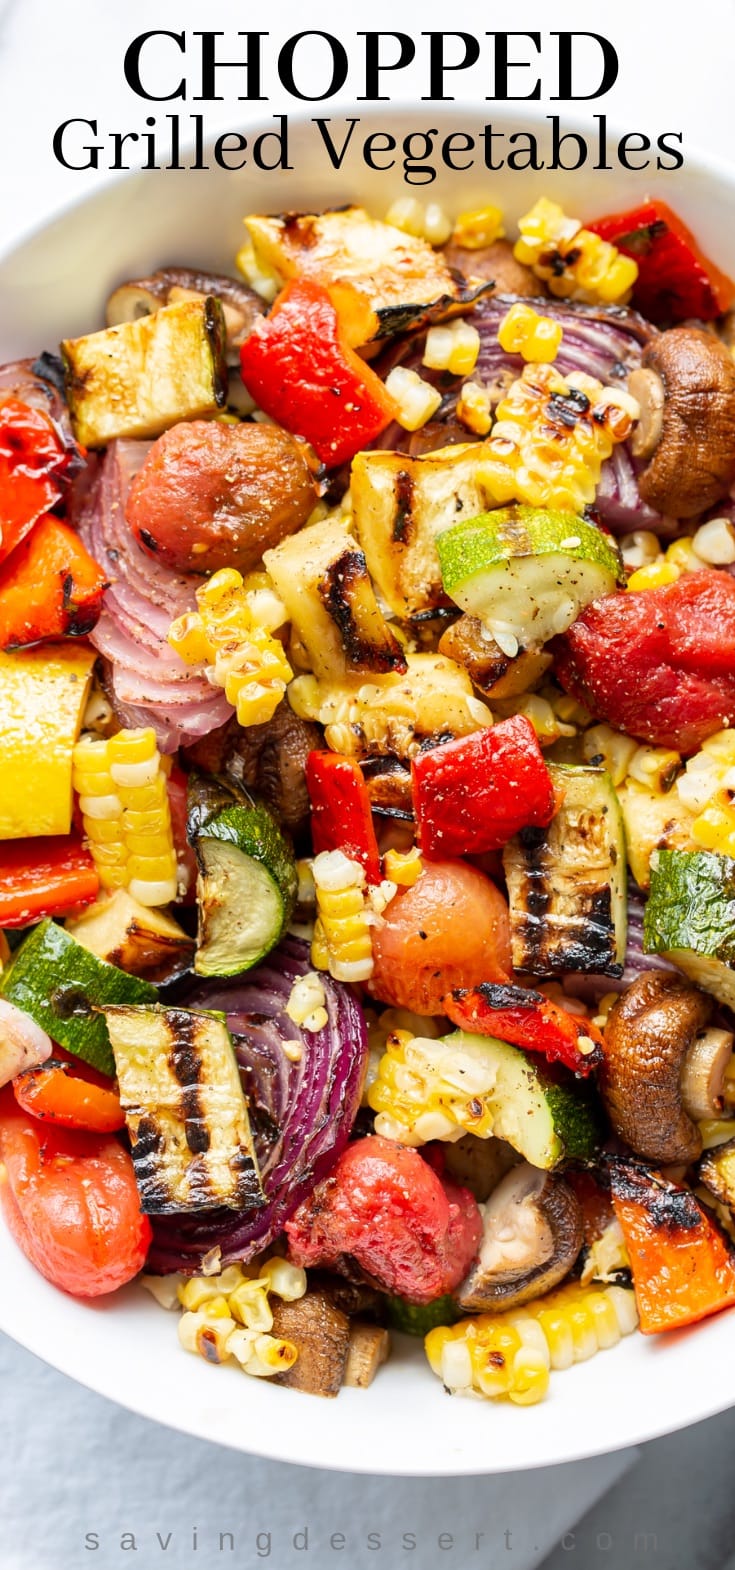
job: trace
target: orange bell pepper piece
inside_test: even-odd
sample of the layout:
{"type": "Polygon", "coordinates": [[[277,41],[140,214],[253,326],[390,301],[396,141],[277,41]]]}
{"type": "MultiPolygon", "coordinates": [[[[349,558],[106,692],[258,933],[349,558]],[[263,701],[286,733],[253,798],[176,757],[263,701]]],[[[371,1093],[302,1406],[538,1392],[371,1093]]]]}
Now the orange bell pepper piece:
{"type": "Polygon", "coordinates": [[[629,1255],[642,1332],[648,1335],[692,1324],[735,1303],[735,1249],[691,1191],[670,1182],[633,1159],[613,1156],[606,1163],[610,1178],[613,1202],[629,1255]]]}

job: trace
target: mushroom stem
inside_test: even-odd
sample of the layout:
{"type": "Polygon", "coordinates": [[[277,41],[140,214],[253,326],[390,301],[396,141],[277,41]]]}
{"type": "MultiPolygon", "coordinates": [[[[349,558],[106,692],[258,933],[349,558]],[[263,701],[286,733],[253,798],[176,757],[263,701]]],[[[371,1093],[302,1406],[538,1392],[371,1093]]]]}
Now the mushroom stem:
{"type": "Polygon", "coordinates": [[[682,1104],[687,1114],[696,1122],[713,1117],[722,1112],[724,1104],[725,1078],[727,1068],[731,1060],[735,1038],[732,1032],[712,1027],[700,1033],[694,1040],[683,1061],[681,1075],[681,1086],[682,1104]]]}
{"type": "Polygon", "coordinates": [[[651,368],[640,367],[632,372],[628,380],[628,390],[639,404],[640,414],[630,442],[631,451],[636,458],[647,459],[652,455],[662,436],[665,400],[664,384],[659,374],[651,368]]]}

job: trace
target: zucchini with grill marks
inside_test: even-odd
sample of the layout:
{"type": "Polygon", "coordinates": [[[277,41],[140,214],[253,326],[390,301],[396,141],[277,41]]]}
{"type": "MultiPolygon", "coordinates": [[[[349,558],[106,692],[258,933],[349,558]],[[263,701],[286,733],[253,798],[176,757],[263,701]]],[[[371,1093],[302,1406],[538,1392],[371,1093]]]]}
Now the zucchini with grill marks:
{"type": "Polygon", "coordinates": [[[623,825],[617,797],[608,774],[600,768],[548,765],[562,804],[547,829],[523,829],[504,849],[503,858],[510,909],[512,960],[514,969],[540,977],[575,971],[621,976],[626,949],[626,861],[623,825]]]}
{"type": "Polygon", "coordinates": [[[189,783],[187,833],[198,863],[197,898],[199,909],[198,945],[194,963],[196,974],[207,976],[231,976],[251,968],[279,942],[287,926],[296,900],[297,878],[293,851],[268,809],[235,786],[209,776],[191,777],[189,783]]]}
{"type": "Polygon", "coordinates": [[[265,1203],[251,1133],[247,1106],[229,1033],[223,1020],[215,1015],[178,1008],[113,1006],[104,1011],[115,1058],[121,1100],[131,1143],[133,1163],[143,1210],[154,1215],[223,1207],[241,1210],[261,1207],[265,1203]]]}
{"type": "Polygon", "coordinates": [[[227,377],[225,358],[226,329],[221,303],[211,296],[202,301],[188,300],[120,325],[61,344],[67,400],[76,437],[85,447],[98,448],[117,438],[155,438],[177,422],[216,414],[226,403],[227,377]]]}
{"type": "Polygon", "coordinates": [[[735,1008],[735,859],[714,852],[662,850],[654,853],[651,863],[650,895],[644,912],[644,953],[660,953],[699,986],[730,1008],[735,1008]]]}
{"type": "Polygon", "coordinates": [[[66,922],[65,932],[92,954],[136,976],[143,976],[156,984],[171,980],[189,968],[194,955],[195,943],[166,910],[143,906],[122,887],[110,895],[99,899],[75,918],[66,922]]]}

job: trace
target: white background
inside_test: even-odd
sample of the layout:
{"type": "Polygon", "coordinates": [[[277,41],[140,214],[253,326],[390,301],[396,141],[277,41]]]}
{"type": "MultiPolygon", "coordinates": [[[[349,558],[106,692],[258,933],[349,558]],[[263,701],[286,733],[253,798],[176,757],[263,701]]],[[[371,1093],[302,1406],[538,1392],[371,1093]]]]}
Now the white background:
{"type": "MultiPolygon", "coordinates": [[[[87,1564],[110,1570],[132,1563],[139,1570],[172,1565],[178,1570],[265,1563],[279,1570],[298,1564],[318,1570],[333,1563],[390,1570],[400,1565],[522,1567],[537,1559],[620,1472],[620,1458],[516,1480],[395,1483],[306,1472],[251,1460],[160,1430],[85,1393],[4,1341],[0,1347],[0,1411],[4,1441],[0,1475],[0,1566],[5,1570],[73,1570],[87,1564]],[[215,1553],[219,1530],[237,1534],[236,1554],[215,1553]],[[420,1547],[415,1555],[400,1549],[401,1532],[417,1531],[420,1547]],[[383,1530],[383,1551],[368,1551],[366,1533],[383,1530]],[[121,1552],[119,1533],[135,1531],[138,1549],[121,1552]],[[257,1532],[271,1532],[270,1557],[256,1551],[257,1532]],[[290,1539],[308,1524],[309,1550],[297,1550],[290,1539]],[[84,1551],[84,1533],[100,1532],[100,1551],[84,1551]],[[328,1549],[329,1534],[346,1533],[344,1553],[328,1549]],[[441,1531],[455,1536],[451,1550],[437,1544],[441,1531]],[[154,1533],[173,1534],[164,1552],[154,1533]],[[474,1531],[486,1532],[480,1549],[474,1551],[474,1531]],[[192,1528],[199,1527],[199,1549],[193,1549],[192,1528]]],[[[624,130],[684,132],[686,149],[731,155],[735,13],[731,0],[700,0],[679,6],[660,0],[624,0],[600,9],[583,0],[440,4],[435,0],[373,0],[351,29],[344,3],[253,5],[224,0],[129,0],[120,6],[93,0],[0,0],[0,246],[111,176],[64,171],[53,159],[50,146],[53,129],[70,116],[99,117],[100,128],[144,130],[144,113],[188,112],[197,105],[141,105],[123,81],[122,54],[131,37],[147,28],[270,29],[272,45],[305,27],[335,31],[353,53],[357,28],[420,30],[456,28],[480,34],[488,28],[600,30],[612,39],[621,60],[620,79],[601,107],[624,130]]],[[[733,1414],[648,1448],[613,1492],[553,1557],[553,1568],[624,1570],[633,1562],[676,1570],[715,1570],[732,1550],[729,1466],[735,1432],[733,1414]],[[659,1547],[636,1559],[631,1532],[657,1532],[659,1547]]],[[[211,130],[230,128],[247,121],[247,107],[230,102],[204,107],[211,130]]],[[[426,91],[417,71],[403,74],[395,97],[411,100],[426,91]]],[[[479,67],[456,88],[482,96],[488,90],[479,67]]],[[[273,98],[259,113],[283,109],[272,76],[264,86],[273,98]]],[[[528,118],[561,108],[544,102],[528,106],[528,118]]],[[[344,102],[362,90],[357,80],[345,89],[344,102]]],[[[93,269],[95,258],[80,256],[80,265],[93,269]]],[[[49,1325],[49,1356],[53,1358],[53,1326],[49,1325]]]]}

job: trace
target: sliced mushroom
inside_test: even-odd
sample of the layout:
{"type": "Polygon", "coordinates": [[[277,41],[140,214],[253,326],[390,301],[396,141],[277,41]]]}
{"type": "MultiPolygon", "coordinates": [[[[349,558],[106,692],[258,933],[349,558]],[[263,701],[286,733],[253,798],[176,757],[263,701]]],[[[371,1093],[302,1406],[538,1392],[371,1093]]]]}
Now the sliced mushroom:
{"type": "Polygon", "coordinates": [[[544,651],[532,652],[522,650],[513,658],[505,654],[485,628],[479,618],[465,614],[458,618],[441,636],[438,646],[439,652],[448,656],[466,668],[475,686],[486,695],[500,699],[512,697],[530,691],[540,680],[552,662],[552,655],[544,651]]]}
{"type": "Polygon", "coordinates": [[[731,1031],[711,1027],[699,1034],[685,1057],[681,1078],[682,1102],[685,1110],[691,1119],[696,1122],[721,1116],[724,1106],[725,1080],[727,1067],[731,1061],[735,1039],[731,1031]]]}
{"type": "Polygon", "coordinates": [[[507,1142],[494,1137],[480,1138],[473,1134],[465,1134],[458,1141],[447,1143],[444,1148],[446,1173],[454,1182],[469,1189],[480,1203],[484,1203],[510,1170],[519,1164],[520,1157],[507,1142]]]}
{"type": "Polygon", "coordinates": [[[337,1395],[344,1380],[350,1341],[350,1321],[322,1291],[308,1291],[305,1296],[291,1303],[272,1299],[273,1335],[291,1341],[298,1349],[298,1358],[289,1370],[274,1377],[273,1381],[311,1394],[332,1397],[337,1395]]]}
{"type": "Polygon", "coordinates": [[[719,1061],[720,1042],[713,1053],[709,1031],[703,1048],[702,1039],[713,1010],[713,1000],[672,972],[652,971],[641,974],[614,1006],[605,1029],[605,1054],[600,1076],[600,1088],[615,1133],[638,1155],[657,1163],[689,1163],[701,1155],[701,1134],[684,1104],[683,1085],[688,1079],[687,1059],[691,1053],[691,1075],[701,1089],[703,1062],[719,1061]]]}
{"type": "Polygon", "coordinates": [[[510,1171],[493,1192],[485,1208],[484,1227],[478,1258],[456,1295],[460,1308],[475,1311],[513,1308],[548,1291],[566,1276],[577,1258],[583,1243],[583,1226],[581,1210],[575,1195],[562,1178],[523,1163],[510,1171]]]}
{"type": "Polygon", "coordinates": [[[372,1382],[381,1364],[385,1362],[389,1354],[390,1346],[389,1332],[383,1327],[354,1320],[350,1327],[350,1338],[344,1377],[345,1386],[356,1388],[367,1388],[372,1382]]]}
{"type": "Polygon", "coordinates": [[[266,302],[245,284],[234,279],[193,269],[172,267],[161,269],[148,277],[123,283],[109,296],[106,313],[107,325],[113,326],[149,315],[165,306],[187,298],[214,296],[220,300],[226,324],[228,351],[235,351],[249,334],[256,320],[267,311],[266,302]]]}
{"type": "Polygon", "coordinates": [[[634,452],[649,461],[637,479],[642,501],[660,513],[677,518],[695,517],[724,496],[735,479],[735,363],[729,350],[712,334],[695,326],[680,326],[656,335],[644,349],[642,368],[631,373],[628,390],[641,403],[642,417],[634,443],[634,452]]]}
{"type": "Polygon", "coordinates": [[[321,732],[316,725],[302,719],[294,713],[286,699],[277,708],[270,722],[233,732],[234,745],[226,763],[226,771],[234,780],[259,794],[285,828],[294,834],[309,820],[309,800],[305,776],[306,759],[311,751],[318,749],[323,745],[321,732]]]}
{"type": "Polygon", "coordinates": [[[443,249],[443,254],[448,266],[461,272],[466,279],[493,281],[498,294],[536,297],[545,295],[544,284],[536,277],[532,269],[516,260],[513,253],[513,247],[509,241],[500,239],[487,246],[476,249],[465,248],[450,242],[443,249]]]}

